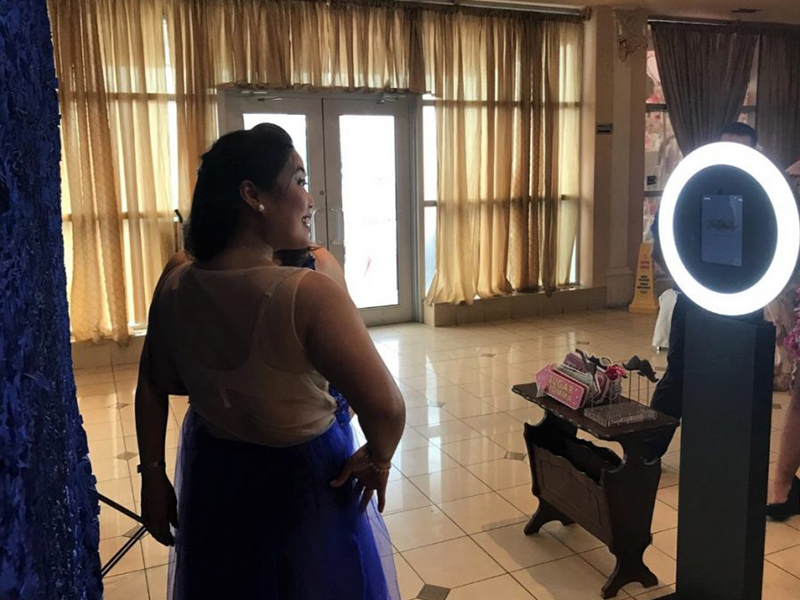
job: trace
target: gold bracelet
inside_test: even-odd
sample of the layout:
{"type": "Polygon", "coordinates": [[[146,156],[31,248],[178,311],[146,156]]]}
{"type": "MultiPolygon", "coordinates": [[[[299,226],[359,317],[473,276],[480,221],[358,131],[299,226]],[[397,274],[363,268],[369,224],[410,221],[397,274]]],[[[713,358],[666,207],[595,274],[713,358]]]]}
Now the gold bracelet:
{"type": "Polygon", "coordinates": [[[389,473],[392,466],[391,461],[382,461],[379,463],[374,460],[370,449],[368,445],[365,445],[365,453],[369,467],[374,471],[381,474],[389,473]]]}

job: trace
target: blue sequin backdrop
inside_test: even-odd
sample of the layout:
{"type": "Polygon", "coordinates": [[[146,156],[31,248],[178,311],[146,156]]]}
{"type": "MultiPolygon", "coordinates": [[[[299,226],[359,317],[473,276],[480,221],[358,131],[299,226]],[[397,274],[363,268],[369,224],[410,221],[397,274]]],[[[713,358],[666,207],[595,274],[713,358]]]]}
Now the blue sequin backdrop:
{"type": "Polygon", "coordinates": [[[87,444],[76,401],[71,361],[60,204],[58,109],[52,45],[45,0],[0,0],[0,597],[4,600],[95,600],[102,597],[98,551],[98,507],[87,491],[95,484],[87,454],[87,444]]]}

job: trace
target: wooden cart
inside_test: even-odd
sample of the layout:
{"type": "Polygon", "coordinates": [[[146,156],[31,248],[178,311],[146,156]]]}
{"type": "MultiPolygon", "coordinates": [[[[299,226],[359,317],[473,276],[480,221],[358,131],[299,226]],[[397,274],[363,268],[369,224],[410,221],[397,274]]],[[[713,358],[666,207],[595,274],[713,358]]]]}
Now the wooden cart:
{"type": "MultiPolygon", "coordinates": [[[[574,410],[547,396],[539,397],[536,383],[513,386],[513,391],[544,409],[546,416],[540,424],[533,426],[526,424],[524,434],[529,455],[533,481],[532,492],[539,500],[539,508],[525,527],[526,535],[536,534],[545,523],[557,520],[565,525],[577,523],[605,543],[616,558],[616,567],[600,592],[603,598],[614,597],[624,585],[636,581],[647,587],[657,585],[657,578],[643,562],[643,555],[652,540],[650,529],[661,470],[660,459],[647,463],[643,457],[645,440],[653,433],[678,427],[678,420],[660,413],[655,420],[606,427],[586,417],[581,410],[574,410]],[[598,439],[621,444],[624,452],[622,458],[610,450],[577,438],[578,429],[588,432],[598,439]]],[[[624,398],[619,402],[633,402],[624,398]]]]}

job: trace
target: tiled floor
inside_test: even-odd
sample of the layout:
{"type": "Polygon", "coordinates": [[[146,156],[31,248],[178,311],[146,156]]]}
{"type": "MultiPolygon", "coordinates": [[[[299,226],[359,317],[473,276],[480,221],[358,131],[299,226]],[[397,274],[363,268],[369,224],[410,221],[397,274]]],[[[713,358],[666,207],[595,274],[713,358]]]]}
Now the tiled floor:
{"type": "MultiPolygon", "coordinates": [[[[439,329],[413,324],[372,329],[372,337],[406,397],[408,426],[394,461],[385,518],[396,550],[395,559],[403,599],[445,597],[449,600],[594,600],[614,564],[603,544],[576,525],[548,524],[541,534],[525,537],[521,527],[537,506],[530,492],[530,474],[521,428],[525,421],[537,422],[542,413],[509,391],[510,384],[528,382],[542,365],[558,360],[576,346],[619,360],[638,354],[663,367],[666,359],[649,348],[654,320],[615,311],[595,311],[542,318],[439,329]]],[[[132,404],[136,373],[135,367],[79,371],[76,375],[80,405],[89,439],[90,454],[101,493],[138,510],[139,482],[134,470],[138,461],[132,404]]],[[[653,522],[654,541],[644,558],[659,579],[659,587],[646,590],[636,583],[625,587],[618,598],[656,599],[670,592],[675,579],[680,438],[676,439],[666,459],[653,522]]],[[[106,577],[106,600],[159,600],[165,598],[168,552],[148,536],[106,577]]],[[[800,597],[800,517],[783,524],[770,522],[767,529],[764,600],[795,600],[800,597]]],[[[136,524],[105,507],[101,512],[101,556],[105,562],[123,543],[136,524]]],[[[185,399],[173,398],[167,441],[169,465],[173,464],[179,426],[187,407],[185,399]]],[[[775,394],[773,444],[777,445],[787,394],[775,394]]],[[[644,402],[649,392],[643,387],[638,392],[644,402]]]]}

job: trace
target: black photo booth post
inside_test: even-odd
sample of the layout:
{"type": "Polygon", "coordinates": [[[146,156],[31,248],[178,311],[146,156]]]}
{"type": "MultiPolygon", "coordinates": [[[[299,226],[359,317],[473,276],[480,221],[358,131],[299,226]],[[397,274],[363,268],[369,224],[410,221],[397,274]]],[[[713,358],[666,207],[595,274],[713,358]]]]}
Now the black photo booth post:
{"type": "Polygon", "coordinates": [[[765,531],[775,335],[774,325],[764,322],[761,311],[787,284],[795,267],[800,247],[800,224],[793,194],[779,170],[761,154],[740,144],[717,143],[700,148],[685,158],[668,182],[660,208],[659,231],[665,261],[678,287],[698,306],[687,314],[686,324],[676,593],[666,597],[678,600],[757,600],[761,598],[765,531]]]}

